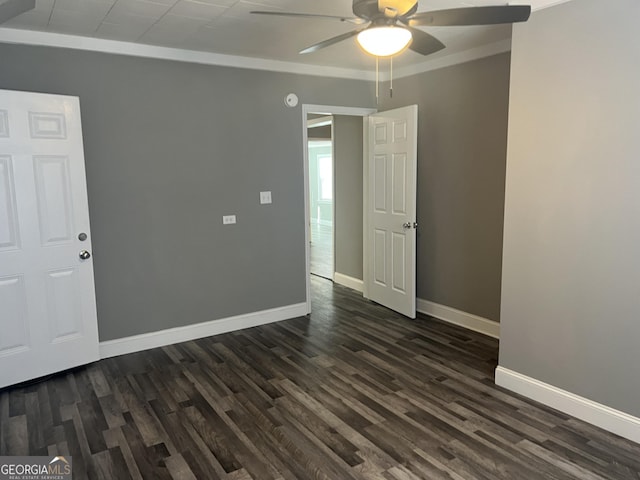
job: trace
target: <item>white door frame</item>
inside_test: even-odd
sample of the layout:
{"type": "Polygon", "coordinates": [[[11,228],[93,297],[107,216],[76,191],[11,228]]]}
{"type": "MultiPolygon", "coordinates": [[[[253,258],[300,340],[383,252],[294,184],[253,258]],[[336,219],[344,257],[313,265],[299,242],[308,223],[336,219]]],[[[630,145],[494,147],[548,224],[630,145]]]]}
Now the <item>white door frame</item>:
{"type": "MultiPolygon", "coordinates": [[[[365,117],[378,111],[374,108],[334,106],[307,104],[302,104],[303,155],[304,181],[305,234],[305,250],[306,314],[311,313],[311,295],[310,272],[310,254],[309,233],[310,215],[309,170],[307,121],[308,113],[321,113],[329,115],[344,115],[365,117]]],[[[365,137],[363,147],[366,151],[368,142],[365,137]]],[[[335,221],[335,198],[334,200],[334,223],[335,221]]]]}

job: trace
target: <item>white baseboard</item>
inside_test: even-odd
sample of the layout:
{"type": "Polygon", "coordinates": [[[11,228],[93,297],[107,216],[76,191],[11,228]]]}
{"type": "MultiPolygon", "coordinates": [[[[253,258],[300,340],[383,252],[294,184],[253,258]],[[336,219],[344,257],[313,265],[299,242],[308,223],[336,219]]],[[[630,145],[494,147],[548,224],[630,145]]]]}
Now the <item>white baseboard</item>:
{"type": "Polygon", "coordinates": [[[107,341],[99,343],[100,358],[107,358],[196,339],[293,318],[307,315],[307,303],[300,303],[292,305],[266,310],[187,326],[174,328],[143,334],[107,341]]]}
{"type": "Polygon", "coordinates": [[[336,272],[335,271],[333,279],[335,283],[342,285],[357,291],[361,293],[363,292],[363,280],[358,279],[336,272]]]}
{"type": "Polygon", "coordinates": [[[503,367],[497,366],[495,374],[495,384],[515,392],[606,430],[633,441],[640,443],[640,419],[620,411],[582,397],[503,367]]]}
{"type": "Polygon", "coordinates": [[[418,312],[437,318],[446,322],[454,324],[486,335],[495,338],[500,338],[500,323],[446,306],[422,299],[416,298],[416,308],[418,312]]]}

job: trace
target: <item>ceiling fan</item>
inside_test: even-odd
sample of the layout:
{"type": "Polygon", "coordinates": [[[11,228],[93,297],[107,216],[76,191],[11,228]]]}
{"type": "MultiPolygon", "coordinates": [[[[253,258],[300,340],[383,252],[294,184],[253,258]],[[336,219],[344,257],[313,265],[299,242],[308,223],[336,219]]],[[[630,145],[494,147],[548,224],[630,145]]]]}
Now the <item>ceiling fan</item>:
{"type": "Polygon", "coordinates": [[[310,46],[300,51],[301,54],[311,53],[356,36],[359,44],[369,53],[381,57],[394,55],[408,48],[422,55],[428,55],[445,48],[444,44],[431,35],[414,27],[433,26],[462,26],[487,25],[523,22],[529,18],[532,8],[528,5],[480,6],[448,9],[417,13],[418,0],[353,0],[353,12],[356,17],[348,17],[303,13],[264,11],[252,11],[253,14],[307,18],[323,18],[349,22],[359,25],[366,25],[352,31],[333,37],[310,46]]]}

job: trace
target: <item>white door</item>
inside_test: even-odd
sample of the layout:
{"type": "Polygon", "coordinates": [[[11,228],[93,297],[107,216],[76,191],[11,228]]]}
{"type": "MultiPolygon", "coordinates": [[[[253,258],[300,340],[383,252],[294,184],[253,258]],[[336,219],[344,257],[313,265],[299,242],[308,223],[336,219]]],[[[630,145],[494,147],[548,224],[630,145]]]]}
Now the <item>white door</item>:
{"type": "Polygon", "coordinates": [[[416,226],[417,132],[417,105],[374,114],[369,117],[368,180],[366,251],[367,251],[366,290],[368,298],[411,318],[415,318],[416,312],[416,226]]]}
{"type": "Polygon", "coordinates": [[[98,340],[92,259],[79,257],[90,255],[91,245],[79,103],[78,98],[0,90],[0,387],[10,385],[98,360],[98,340]]]}

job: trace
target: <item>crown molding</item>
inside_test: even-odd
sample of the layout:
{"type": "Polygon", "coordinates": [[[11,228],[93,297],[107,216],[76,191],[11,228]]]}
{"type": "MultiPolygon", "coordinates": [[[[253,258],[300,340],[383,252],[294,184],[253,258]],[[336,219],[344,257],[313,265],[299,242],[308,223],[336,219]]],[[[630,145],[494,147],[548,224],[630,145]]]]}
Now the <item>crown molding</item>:
{"type": "MultiPolygon", "coordinates": [[[[511,51],[511,38],[505,40],[485,45],[460,52],[425,61],[421,63],[399,68],[394,70],[394,79],[402,78],[459,64],[487,57],[506,52],[511,51]]],[[[389,75],[385,73],[381,77],[382,80],[389,80],[389,75]]]]}
{"type": "Polygon", "coordinates": [[[20,29],[0,28],[0,43],[5,43],[64,48],[139,57],[169,60],[191,63],[277,72],[282,72],[305,75],[374,81],[375,73],[361,70],[326,66],[313,65],[259,58],[228,55],[215,53],[158,46],[80,36],[20,29]]]}
{"type": "MultiPolygon", "coordinates": [[[[167,60],[201,64],[317,76],[375,81],[375,72],[353,69],[304,64],[266,59],[219,54],[208,52],[180,49],[80,36],[0,27],[0,43],[53,47],[167,60]]],[[[396,79],[465,62],[497,54],[510,50],[510,40],[495,43],[444,56],[417,64],[397,69],[393,74],[396,79]]],[[[381,80],[388,80],[388,74],[381,74],[381,80]]]]}

